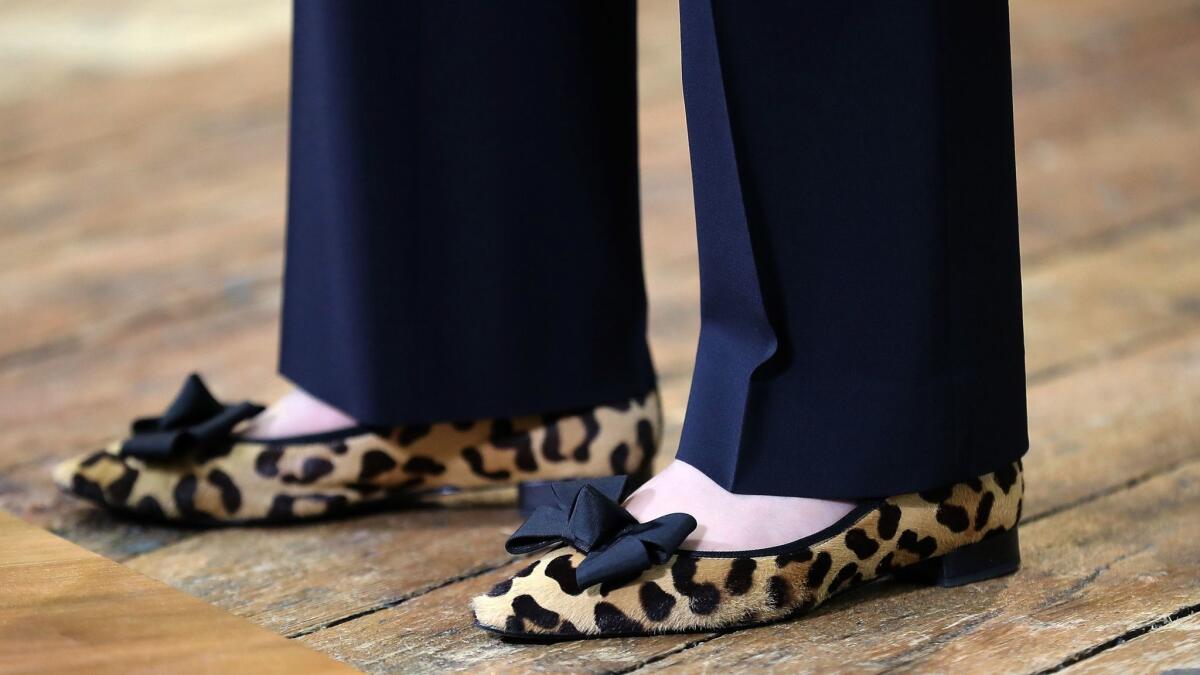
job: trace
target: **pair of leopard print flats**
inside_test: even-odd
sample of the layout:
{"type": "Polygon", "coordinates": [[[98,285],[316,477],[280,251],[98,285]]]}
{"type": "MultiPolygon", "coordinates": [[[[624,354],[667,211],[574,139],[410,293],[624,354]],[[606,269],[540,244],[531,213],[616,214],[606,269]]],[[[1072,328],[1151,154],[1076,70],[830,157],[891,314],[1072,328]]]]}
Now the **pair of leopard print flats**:
{"type": "Polygon", "coordinates": [[[541,506],[507,542],[512,554],[558,546],[472,602],[477,626],[505,637],[540,641],[731,630],[774,622],[809,611],[840,592],[875,579],[888,577],[952,587],[1008,574],[1019,567],[1018,531],[1024,488],[1022,465],[1018,462],[986,475],[938,490],[902,495],[862,504],[827,529],[786,545],[753,551],[715,552],[676,550],[697,524],[689,515],[674,514],[641,524],[618,505],[626,490],[620,478],[564,483],[554,487],[554,503],[541,506]]]}
{"type": "Polygon", "coordinates": [[[218,402],[194,373],[162,416],[135,420],[130,437],[58,465],[53,473],[61,488],[115,511],[151,520],[203,525],[279,523],[344,515],[359,511],[418,505],[469,506],[519,503],[526,513],[547,500],[552,481],[626,474],[642,479],[649,474],[661,424],[656,392],[616,404],[547,415],[390,428],[360,426],[323,434],[267,440],[241,438],[237,430],[264,408],[251,402],[229,405],[218,402]]]}
{"type": "Polygon", "coordinates": [[[390,506],[519,504],[530,517],[507,541],[513,555],[554,548],[472,602],[477,626],[506,637],[532,641],[728,630],[773,622],[811,610],[841,591],[886,576],[953,587],[1010,573],[1019,567],[1018,529],[1025,483],[1020,462],[950,487],[863,503],[825,530],[785,545],[753,551],[709,552],[678,549],[697,524],[691,516],[677,513],[640,523],[619,504],[649,473],[661,424],[656,393],[613,405],[539,416],[395,428],[357,427],[319,435],[254,441],[238,435],[238,428],[264,409],[250,402],[226,406],[214,399],[198,376],[192,375],[163,416],[136,420],[129,438],[57,466],[54,478],[64,489],[114,510],[149,519],[205,525],[292,522],[390,506]]]}

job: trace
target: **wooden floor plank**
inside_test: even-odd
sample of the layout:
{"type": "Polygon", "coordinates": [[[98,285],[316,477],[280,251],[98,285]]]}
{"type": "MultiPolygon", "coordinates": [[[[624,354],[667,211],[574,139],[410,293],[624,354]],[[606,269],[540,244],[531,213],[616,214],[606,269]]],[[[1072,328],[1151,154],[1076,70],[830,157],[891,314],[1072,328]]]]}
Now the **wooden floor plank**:
{"type": "Polygon", "coordinates": [[[1160,626],[1156,625],[1148,632],[1121,643],[1093,656],[1088,656],[1063,671],[1066,675],[1146,675],[1186,669],[1200,672],[1200,614],[1193,614],[1160,626]]]}
{"type": "Polygon", "coordinates": [[[141,72],[182,67],[211,60],[249,48],[262,42],[286,37],[290,28],[290,4],[284,0],[141,0],[58,0],[52,4],[36,0],[4,0],[0,5],[0,102],[50,96],[64,85],[101,78],[125,77],[141,72]]]}
{"type": "Polygon", "coordinates": [[[896,584],[862,589],[803,620],[722,636],[652,664],[647,671],[694,672],[699,669],[775,669],[790,672],[871,671],[934,672],[1032,672],[1055,667],[1073,655],[1200,601],[1200,587],[1193,576],[1200,560],[1200,464],[1194,462],[1169,474],[1021,528],[1023,570],[1013,576],[954,589],[920,588],[896,584]]]}
{"type": "Polygon", "coordinates": [[[283,638],[1,512],[0,516],[0,619],[0,671],[27,673],[89,672],[94,673],[166,672],[180,673],[252,672],[257,673],[348,673],[354,670],[317,652],[283,638]]]}
{"type": "Polygon", "coordinates": [[[452,510],[430,509],[377,515],[321,524],[278,528],[237,528],[210,532],[126,561],[127,565],[281,634],[294,636],[361,612],[394,604],[460,577],[472,575],[507,563],[511,557],[503,551],[504,539],[521,521],[514,509],[477,509],[452,510]]]}
{"type": "Polygon", "coordinates": [[[1183,463],[1200,459],[1200,327],[1134,356],[1112,361],[1102,368],[1087,369],[1029,389],[1031,449],[1026,459],[1027,479],[1026,518],[1035,518],[1125,486],[1129,481],[1160,473],[1183,463]]]}
{"type": "Polygon", "coordinates": [[[283,157],[284,126],[274,113],[268,121],[234,117],[237,128],[223,128],[202,119],[181,120],[192,132],[171,128],[160,136],[140,135],[132,139],[112,139],[113,147],[92,147],[85,155],[38,167],[13,167],[1,172],[0,203],[7,204],[3,220],[21,228],[5,234],[0,282],[7,290],[0,312],[24,319],[0,336],[0,356],[30,350],[48,341],[77,340],[83,347],[91,336],[150,308],[179,304],[193,297],[218,295],[233,284],[265,278],[277,280],[282,269],[283,157]],[[58,189],[30,190],[29,185],[52,185],[58,189]]]}
{"type": "Polygon", "coordinates": [[[276,100],[287,90],[290,53],[287,40],[268,35],[261,44],[232,52],[226,57],[183,66],[175,65],[152,72],[110,73],[77,78],[42,96],[29,96],[17,101],[0,104],[0,167],[19,160],[62,153],[78,155],[87,145],[110,136],[128,136],[140,134],[164,124],[176,124],[179,117],[194,117],[244,106],[255,100],[276,100]],[[236,71],[237,77],[230,77],[231,69],[236,71]],[[177,80],[181,86],[171,86],[177,80]]]}
{"type": "Polygon", "coordinates": [[[1200,321],[1200,265],[1191,264],[1200,259],[1200,207],[1178,217],[1178,225],[1165,229],[1152,229],[1111,246],[1086,250],[1039,265],[1028,265],[1023,276],[1027,365],[1030,376],[1035,379],[1085,364],[1098,362],[1128,349],[1161,338],[1200,321]]]}
{"type": "Polygon", "coordinates": [[[1200,19],[1191,0],[1167,0],[1141,5],[1120,0],[1043,0],[1010,4],[1011,36],[1015,87],[1020,95],[1027,95],[1035,91],[1057,88],[1111,69],[1120,62],[1160,52],[1191,38],[1200,30],[1200,19]]]}
{"type": "Polygon", "coordinates": [[[556,644],[551,647],[505,642],[475,627],[470,616],[469,603],[472,597],[482,593],[520,568],[520,564],[511,564],[494,572],[446,587],[385,610],[300,638],[304,644],[368,672],[417,672],[478,671],[521,672],[540,671],[563,672],[623,672],[640,666],[649,659],[682,647],[697,636],[665,636],[581,641],[556,644]]]}
{"type": "Polygon", "coordinates": [[[1194,7],[1186,2],[1168,1],[1139,12],[1117,3],[1041,2],[1012,3],[1015,109],[1023,252],[1034,257],[1069,246],[1072,241],[1102,233],[1196,201],[1200,174],[1200,126],[1195,123],[1200,95],[1200,41],[1177,38],[1200,31],[1194,7]],[[1120,21],[1131,14],[1154,19],[1129,28],[1120,21]]]}

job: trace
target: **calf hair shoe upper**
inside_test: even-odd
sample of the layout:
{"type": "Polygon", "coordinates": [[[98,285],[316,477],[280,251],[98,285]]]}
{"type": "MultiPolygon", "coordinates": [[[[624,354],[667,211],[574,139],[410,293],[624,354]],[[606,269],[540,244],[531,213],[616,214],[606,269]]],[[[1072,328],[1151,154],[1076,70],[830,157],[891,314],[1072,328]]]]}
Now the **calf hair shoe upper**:
{"type": "Polygon", "coordinates": [[[563,546],[537,559],[472,602],[477,626],[512,639],[550,640],[727,630],[769,623],[810,611],[837,593],[878,578],[893,577],[946,586],[961,585],[1014,572],[1019,566],[1018,530],[1025,482],[1019,460],[994,472],[941,489],[901,495],[862,504],[827,529],[786,545],[753,551],[717,552],[675,550],[696,524],[686,514],[673,514],[649,523],[638,523],[617,504],[621,492],[612,481],[587,481],[557,488],[558,503],[542,507],[508,540],[510,553],[551,545],[563,546]]]}
{"type": "Polygon", "coordinates": [[[389,428],[361,426],[328,433],[269,440],[239,439],[235,429],[263,409],[252,403],[229,405],[218,403],[194,374],[163,416],[136,420],[129,438],[59,464],[54,470],[55,481],[61,488],[112,510],[151,520],[199,524],[276,523],[336,516],[362,510],[428,504],[448,506],[502,505],[515,503],[519,486],[555,480],[648,472],[662,422],[656,392],[620,403],[552,414],[389,428]]]}

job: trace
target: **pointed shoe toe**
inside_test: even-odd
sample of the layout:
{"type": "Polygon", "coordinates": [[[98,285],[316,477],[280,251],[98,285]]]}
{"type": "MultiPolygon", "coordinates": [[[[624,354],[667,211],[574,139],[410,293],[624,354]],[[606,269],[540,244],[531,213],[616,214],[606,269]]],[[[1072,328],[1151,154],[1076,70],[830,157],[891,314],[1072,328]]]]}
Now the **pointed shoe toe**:
{"type": "Polygon", "coordinates": [[[653,390],[631,400],[567,413],[385,428],[364,425],[330,432],[267,440],[241,438],[236,430],[263,409],[254,403],[223,404],[214,399],[198,376],[192,375],[162,417],[135,419],[129,438],[63,462],[53,469],[54,482],[67,492],[111,510],[144,519],[202,525],[269,524],[345,516],[365,511],[425,505],[448,506],[512,505],[519,499],[532,510],[553,480],[648,472],[657,445],[660,423],[658,395],[653,390]]]}
{"type": "Polygon", "coordinates": [[[539,558],[471,603],[478,627],[512,639],[554,640],[727,630],[764,624],[804,614],[844,590],[878,579],[889,578],[948,587],[981,581],[1017,571],[1020,561],[1018,532],[1024,484],[1020,461],[995,472],[938,490],[900,495],[861,505],[825,530],[786,545],[752,551],[730,552],[673,551],[665,561],[645,566],[639,574],[605,580],[582,589],[577,582],[579,569],[590,559],[617,548],[630,527],[585,554],[564,544],[539,558]]]}

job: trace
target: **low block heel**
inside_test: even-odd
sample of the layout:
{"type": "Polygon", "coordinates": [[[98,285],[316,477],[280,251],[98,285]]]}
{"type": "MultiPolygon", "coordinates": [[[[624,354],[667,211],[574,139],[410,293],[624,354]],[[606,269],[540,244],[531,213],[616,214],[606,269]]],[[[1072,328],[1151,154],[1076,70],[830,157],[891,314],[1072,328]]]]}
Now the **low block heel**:
{"type": "Polygon", "coordinates": [[[894,575],[897,579],[949,588],[964,585],[1010,574],[1020,567],[1019,531],[1015,528],[945,554],[901,569],[894,575]]]}

